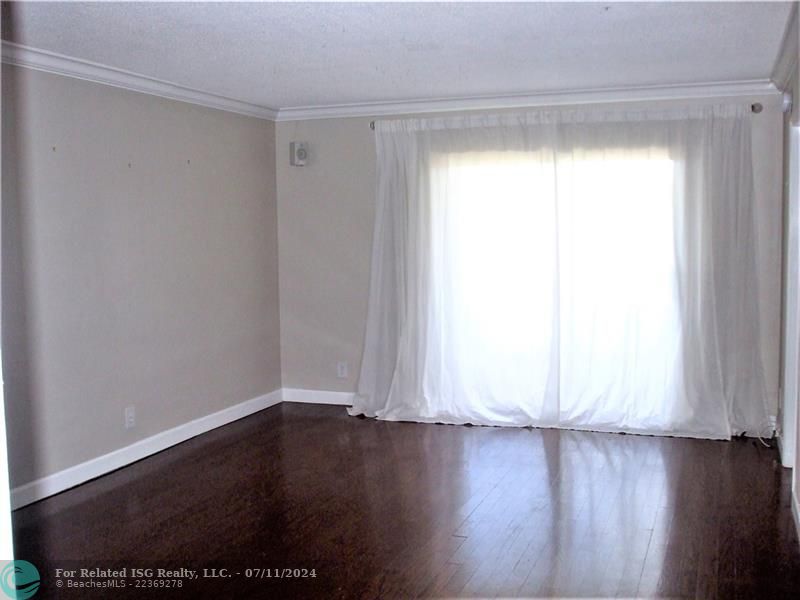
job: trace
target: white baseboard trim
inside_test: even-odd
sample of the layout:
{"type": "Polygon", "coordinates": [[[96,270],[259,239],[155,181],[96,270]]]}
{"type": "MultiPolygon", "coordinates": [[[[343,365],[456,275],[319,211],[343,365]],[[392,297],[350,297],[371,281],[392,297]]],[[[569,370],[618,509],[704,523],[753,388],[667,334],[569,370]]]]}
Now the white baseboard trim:
{"type": "Polygon", "coordinates": [[[800,540],[800,502],[797,495],[798,489],[793,489],[791,496],[792,502],[792,512],[798,536],[798,540],[800,540]]]}
{"type": "Polygon", "coordinates": [[[791,469],[794,468],[794,457],[790,454],[788,446],[784,442],[784,437],[779,429],[775,429],[775,438],[776,440],[782,467],[791,469]]]}
{"type": "Polygon", "coordinates": [[[55,473],[11,489],[11,502],[13,510],[63,491],[159,452],[194,437],[280,403],[282,398],[282,390],[278,389],[272,392],[191,421],[136,442],[130,445],[55,473]]]}
{"type": "Polygon", "coordinates": [[[290,388],[282,388],[283,396],[282,397],[284,402],[291,402],[321,404],[338,405],[351,406],[353,402],[354,393],[346,392],[339,392],[319,390],[313,390],[290,388]]]}

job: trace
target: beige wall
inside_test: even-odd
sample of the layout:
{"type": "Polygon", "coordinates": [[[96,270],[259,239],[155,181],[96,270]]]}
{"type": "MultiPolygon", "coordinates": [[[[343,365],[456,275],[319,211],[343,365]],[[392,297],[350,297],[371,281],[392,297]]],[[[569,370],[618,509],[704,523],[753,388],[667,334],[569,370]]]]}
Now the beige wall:
{"type": "Polygon", "coordinates": [[[3,353],[12,485],[16,486],[98,456],[164,430],[280,388],[280,367],[274,123],[77,80],[3,65],[2,234],[3,353]],[[123,428],[123,410],[128,404],[136,406],[137,426],[129,431],[123,428]]]}
{"type": "MultiPolygon", "coordinates": [[[[278,123],[276,143],[280,253],[282,377],[286,387],[354,392],[363,344],[369,280],[369,268],[374,210],[375,163],[374,136],[369,127],[370,118],[345,118],[278,123]],[[306,167],[289,167],[289,145],[291,141],[308,141],[310,160],[306,167]],[[350,362],[350,375],[345,381],[336,377],[336,363],[341,360],[350,362]]],[[[773,415],[777,408],[780,338],[781,222],[782,117],[779,97],[752,98],[765,104],[765,110],[754,118],[754,164],[757,201],[766,207],[758,223],[761,243],[759,248],[760,298],[762,310],[762,339],[773,415]]],[[[661,106],[678,104],[663,102],[661,106]]]]}
{"type": "Polygon", "coordinates": [[[281,351],[283,383],[284,387],[336,391],[353,391],[358,376],[365,326],[374,211],[375,165],[374,142],[368,119],[357,118],[278,123],[276,135],[281,306],[281,351]],[[289,167],[289,145],[291,141],[309,141],[309,161],[306,167],[289,167]],[[339,361],[349,362],[348,379],[338,379],[336,368],[339,361]]]}

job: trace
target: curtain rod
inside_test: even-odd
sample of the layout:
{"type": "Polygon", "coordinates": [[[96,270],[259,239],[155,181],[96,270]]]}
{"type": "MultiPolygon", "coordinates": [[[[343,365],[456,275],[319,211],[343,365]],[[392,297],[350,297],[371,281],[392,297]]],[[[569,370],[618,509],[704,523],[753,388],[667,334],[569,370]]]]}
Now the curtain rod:
{"type": "MultiPolygon", "coordinates": [[[[782,110],[785,114],[791,112],[792,108],[793,99],[791,94],[786,91],[783,95],[782,110]]],[[[758,114],[763,111],[763,105],[757,102],[750,105],[751,113],[758,114]]],[[[373,119],[369,124],[370,129],[374,131],[376,122],[373,119]]]]}

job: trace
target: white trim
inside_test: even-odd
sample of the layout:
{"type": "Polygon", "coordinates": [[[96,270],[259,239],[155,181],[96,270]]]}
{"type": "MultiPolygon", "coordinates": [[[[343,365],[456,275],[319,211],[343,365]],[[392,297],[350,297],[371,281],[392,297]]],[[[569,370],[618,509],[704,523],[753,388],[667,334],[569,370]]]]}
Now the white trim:
{"type": "Polygon", "coordinates": [[[353,402],[354,393],[317,390],[313,390],[290,388],[283,388],[282,393],[283,402],[291,402],[321,404],[351,406],[353,402]]]}
{"type": "Polygon", "coordinates": [[[281,390],[276,390],[268,394],[252,399],[205,416],[136,442],[130,445],[17,487],[11,491],[11,502],[13,510],[58,493],[152,455],[194,437],[280,403],[282,396],[281,390]]]}
{"type": "Polygon", "coordinates": [[[800,269],[800,172],[800,127],[791,126],[789,132],[788,156],[783,157],[788,167],[789,179],[785,202],[784,221],[785,251],[784,249],[782,348],[781,377],[782,385],[780,401],[781,408],[780,443],[782,465],[791,468],[795,466],[796,455],[797,407],[800,394],[800,371],[797,366],[800,359],[800,279],[797,274],[800,269]]]}
{"type": "Polygon", "coordinates": [[[800,540],[800,503],[796,494],[796,490],[793,490],[791,495],[792,513],[794,520],[798,536],[798,540],[800,540]]]}
{"type": "Polygon", "coordinates": [[[2,41],[2,62],[9,64],[98,83],[179,101],[268,120],[275,120],[278,113],[275,109],[241,101],[186,87],[166,81],[105,65],[10,42],[2,41]]]}
{"type": "Polygon", "coordinates": [[[288,121],[352,117],[369,117],[471,110],[499,109],[623,102],[738,97],[778,93],[775,84],[767,79],[697,84],[594,89],[497,96],[463,97],[316,106],[289,107],[278,109],[254,104],[190,88],[166,81],[110,66],[10,42],[2,41],[2,62],[14,65],[121,88],[175,100],[273,121],[288,121]]]}
{"type": "Polygon", "coordinates": [[[786,459],[784,453],[783,445],[782,436],[780,429],[775,429],[775,437],[780,458],[782,467],[788,468],[792,468],[792,466],[786,459]]]}
{"type": "Polygon", "coordinates": [[[351,405],[354,393],[283,388],[180,425],[106,454],[14,488],[11,492],[12,510],[61,492],[147,457],[194,437],[283,402],[292,402],[337,405],[351,405]]]}
{"type": "Polygon", "coordinates": [[[450,98],[396,102],[360,103],[323,106],[293,107],[278,109],[277,122],[303,120],[354,117],[370,117],[484,109],[500,109],[624,102],[717,98],[746,96],[779,95],[777,88],[769,79],[672,86],[657,86],[587,90],[519,95],[460,98],[450,98]]]}

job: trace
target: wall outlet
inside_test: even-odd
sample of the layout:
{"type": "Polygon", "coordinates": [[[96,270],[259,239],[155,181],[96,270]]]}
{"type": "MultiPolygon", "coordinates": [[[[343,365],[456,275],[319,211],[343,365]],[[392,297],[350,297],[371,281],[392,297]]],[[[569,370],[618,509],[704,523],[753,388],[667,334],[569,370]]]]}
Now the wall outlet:
{"type": "Polygon", "coordinates": [[[135,406],[127,406],[124,411],[124,425],[125,429],[130,429],[135,427],[136,421],[135,406]]]}
{"type": "Polygon", "coordinates": [[[349,367],[347,361],[341,361],[337,363],[337,377],[341,379],[345,379],[348,377],[349,367]]]}

